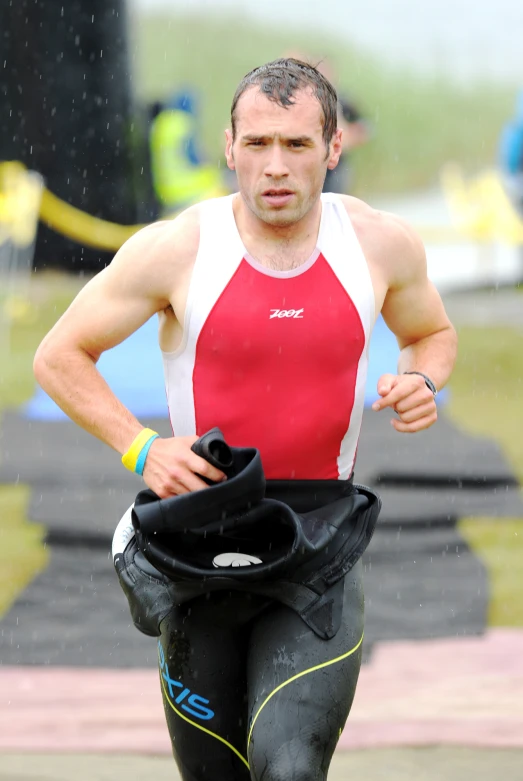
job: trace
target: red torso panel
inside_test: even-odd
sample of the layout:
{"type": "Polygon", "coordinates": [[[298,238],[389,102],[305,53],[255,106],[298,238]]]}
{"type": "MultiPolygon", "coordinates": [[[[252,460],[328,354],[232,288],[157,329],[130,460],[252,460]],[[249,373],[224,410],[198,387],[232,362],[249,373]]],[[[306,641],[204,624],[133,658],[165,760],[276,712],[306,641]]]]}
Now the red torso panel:
{"type": "Polygon", "coordinates": [[[198,436],[218,425],[232,446],[255,446],[260,450],[266,477],[282,479],[337,479],[341,443],[348,430],[354,403],[358,364],[365,345],[365,334],[357,308],[321,253],[315,263],[302,274],[285,278],[260,273],[244,258],[205,320],[197,341],[193,377],[193,385],[196,431],[198,436]]]}

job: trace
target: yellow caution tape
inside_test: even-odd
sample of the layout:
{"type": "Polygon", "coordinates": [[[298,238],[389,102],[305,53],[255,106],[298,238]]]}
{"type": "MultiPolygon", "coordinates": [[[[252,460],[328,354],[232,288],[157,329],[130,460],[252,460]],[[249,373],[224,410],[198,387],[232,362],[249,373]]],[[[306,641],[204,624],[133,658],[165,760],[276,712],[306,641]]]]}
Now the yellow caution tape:
{"type": "Polygon", "coordinates": [[[0,244],[7,239],[20,246],[29,244],[33,241],[39,219],[50,228],[72,240],[97,249],[116,252],[128,238],[146,225],[141,224],[125,226],[91,216],[59,198],[43,186],[43,181],[39,174],[27,170],[25,166],[18,162],[2,162],[0,166],[0,244]]]}
{"type": "Polygon", "coordinates": [[[128,239],[146,225],[134,225],[124,226],[94,217],[72,206],[45,189],[42,195],[40,214],[41,221],[52,229],[75,241],[100,250],[117,251],[128,239]]]}

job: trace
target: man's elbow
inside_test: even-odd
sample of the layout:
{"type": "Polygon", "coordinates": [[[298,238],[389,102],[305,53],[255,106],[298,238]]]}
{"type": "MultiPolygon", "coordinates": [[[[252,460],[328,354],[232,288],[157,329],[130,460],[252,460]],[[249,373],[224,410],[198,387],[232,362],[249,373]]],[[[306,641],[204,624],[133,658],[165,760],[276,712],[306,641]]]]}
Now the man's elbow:
{"type": "Polygon", "coordinates": [[[96,363],[97,357],[91,355],[79,346],[66,343],[49,333],[38,347],[33,360],[33,373],[38,383],[45,389],[56,376],[71,371],[71,368],[86,360],[96,363]]]}
{"type": "Polygon", "coordinates": [[[42,386],[44,386],[47,379],[53,371],[53,364],[56,364],[56,352],[49,340],[46,337],[42,342],[37,349],[33,361],[33,373],[38,383],[42,386]]]}
{"type": "Polygon", "coordinates": [[[457,351],[458,339],[457,331],[456,330],[452,323],[449,320],[448,323],[444,329],[442,329],[442,332],[445,336],[447,340],[448,338],[449,346],[455,351],[457,351]]]}
{"type": "Polygon", "coordinates": [[[457,358],[458,350],[458,335],[456,329],[450,322],[448,327],[449,333],[449,340],[450,348],[452,355],[452,365],[454,365],[457,358]]]}

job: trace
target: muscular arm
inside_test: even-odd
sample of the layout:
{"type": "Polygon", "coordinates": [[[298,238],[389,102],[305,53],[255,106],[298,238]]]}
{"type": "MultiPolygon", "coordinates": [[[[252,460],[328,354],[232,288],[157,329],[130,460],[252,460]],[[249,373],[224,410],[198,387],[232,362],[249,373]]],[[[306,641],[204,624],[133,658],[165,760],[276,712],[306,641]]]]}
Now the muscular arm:
{"type": "Polygon", "coordinates": [[[445,385],[454,366],[457,349],[457,339],[455,331],[447,316],[439,294],[427,276],[427,265],[423,244],[413,229],[396,216],[376,211],[356,199],[344,197],[345,203],[366,257],[373,282],[377,313],[381,311],[385,321],[396,336],[400,349],[397,374],[383,374],[378,381],[377,392],[382,397],[373,404],[374,411],[388,407],[394,409],[399,418],[392,418],[392,425],[400,432],[413,433],[429,427],[437,421],[437,408],[432,394],[421,376],[406,374],[406,372],[420,372],[429,377],[438,389],[445,385]]]}
{"type": "Polygon", "coordinates": [[[457,340],[455,331],[447,316],[440,296],[433,284],[428,278],[425,252],[422,242],[415,232],[398,218],[389,218],[392,222],[389,228],[393,235],[390,254],[388,258],[390,273],[388,288],[382,308],[383,319],[396,336],[401,349],[398,365],[398,375],[410,371],[419,371],[429,376],[439,389],[445,385],[452,371],[456,356],[457,340]]]}
{"type": "Polygon", "coordinates": [[[164,222],[144,229],[129,240],[116,255],[112,263],[85,286],[62,317],[44,339],[37,351],[34,362],[34,373],[39,383],[69,417],[83,428],[121,453],[125,452],[142,427],[135,417],[118,400],[95,366],[101,353],[117,345],[139,328],[155,313],[168,306],[168,292],[159,270],[162,266],[163,240],[167,229],[164,222]]]}
{"type": "MultiPolygon", "coordinates": [[[[97,369],[96,362],[103,352],[119,344],[145,323],[153,314],[167,308],[176,297],[183,276],[188,274],[197,251],[199,234],[197,213],[190,210],[172,222],[160,223],[142,230],[125,244],[108,267],[86,285],[63,316],[45,338],[36,353],[34,364],[35,375],[40,384],[73,421],[120,453],[125,453],[143,426],[113,393],[97,369]]],[[[157,438],[150,448],[143,473],[146,484],[162,498],[207,487],[200,475],[215,481],[226,479],[223,473],[192,452],[194,437],[157,438]]]]}
{"type": "Polygon", "coordinates": [[[427,276],[425,252],[421,241],[412,229],[397,218],[385,217],[384,226],[385,245],[388,249],[383,277],[385,281],[386,292],[382,308],[383,317],[396,336],[401,349],[398,365],[397,375],[383,375],[378,382],[378,393],[382,398],[372,406],[376,411],[388,407],[393,408],[399,417],[392,419],[392,425],[398,431],[404,433],[414,433],[432,426],[438,418],[434,397],[421,376],[406,372],[421,372],[429,377],[439,389],[447,382],[455,362],[457,345],[456,333],[446,314],[440,296],[427,276]]]}

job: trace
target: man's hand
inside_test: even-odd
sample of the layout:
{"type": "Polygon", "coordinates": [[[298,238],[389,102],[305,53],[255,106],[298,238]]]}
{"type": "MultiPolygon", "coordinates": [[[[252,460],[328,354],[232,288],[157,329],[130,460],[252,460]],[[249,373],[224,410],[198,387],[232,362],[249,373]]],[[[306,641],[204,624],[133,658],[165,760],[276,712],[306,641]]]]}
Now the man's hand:
{"type": "Polygon", "coordinates": [[[372,405],[372,409],[378,411],[390,406],[398,415],[398,419],[392,419],[391,424],[397,431],[405,433],[414,433],[427,428],[434,424],[437,419],[437,410],[434,396],[421,376],[404,374],[400,375],[385,374],[379,379],[377,387],[378,393],[382,398],[372,405]]]}
{"type": "Polygon", "coordinates": [[[190,448],[199,437],[193,436],[186,437],[158,438],[154,440],[148,452],[143,474],[144,481],[150,489],[163,499],[170,496],[182,494],[207,488],[208,486],[199,476],[203,476],[213,482],[220,482],[226,479],[225,474],[197,455],[190,448]]]}

